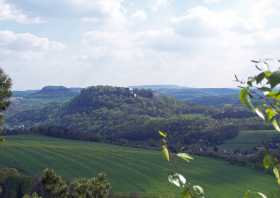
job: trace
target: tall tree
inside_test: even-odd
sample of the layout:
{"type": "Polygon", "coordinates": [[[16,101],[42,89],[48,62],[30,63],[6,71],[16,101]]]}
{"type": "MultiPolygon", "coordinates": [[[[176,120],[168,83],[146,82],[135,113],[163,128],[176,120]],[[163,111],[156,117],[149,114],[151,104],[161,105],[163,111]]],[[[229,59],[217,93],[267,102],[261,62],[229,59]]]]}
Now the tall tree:
{"type": "Polygon", "coordinates": [[[11,88],[12,84],[12,82],[8,75],[6,75],[4,71],[0,67],[0,122],[1,130],[3,125],[4,117],[3,112],[7,109],[10,103],[10,100],[9,100],[12,94],[11,88]]]}

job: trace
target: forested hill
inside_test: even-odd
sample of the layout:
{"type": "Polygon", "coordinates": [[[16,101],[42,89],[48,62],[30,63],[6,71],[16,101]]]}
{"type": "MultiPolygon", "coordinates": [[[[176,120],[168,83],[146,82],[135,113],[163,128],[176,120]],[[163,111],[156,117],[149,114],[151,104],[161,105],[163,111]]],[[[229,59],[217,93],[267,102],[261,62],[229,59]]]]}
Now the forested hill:
{"type": "Polygon", "coordinates": [[[243,109],[229,107],[220,111],[215,109],[200,106],[178,101],[174,98],[163,96],[150,90],[105,86],[96,86],[83,89],[80,94],[64,104],[52,104],[40,109],[24,111],[12,116],[7,120],[10,126],[25,126],[24,130],[30,130],[30,126],[35,131],[53,136],[111,142],[116,142],[126,144],[155,145],[158,141],[158,137],[157,130],[167,130],[176,144],[181,145],[194,142],[206,142],[210,144],[217,144],[226,139],[234,137],[238,132],[240,124],[246,125],[246,119],[254,119],[250,113],[243,109]],[[239,118],[243,118],[241,123],[238,122],[239,118]]]}
{"type": "Polygon", "coordinates": [[[35,98],[42,98],[59,97],[73,97],[78,95],[80,91],[80,89],[71,88],[67,88],[63,86],[48,86],[44,87],[40,90],[36,92],[29,95],[28,97],[35,98]]]}
{"type": "Polygon", "coordinates": [[[184,112],[195,112],[199,113],[205,111],[205,109],[200,109],[199,106],[189,106],[184,103],[177,101],[173,98],[162,96],[151,91],[152,90],[136,89],[124,88],[120,87],[100,86],[90,87],[86,89],[82,90],[81,94],[75,98],[65,105],[63,109],[64,113],[90,113],[101,109],[105,109],[121,113],[125,116],[128,114],[131,115],[159,117],[164,117],[184,112]]]}
{"type": "Polygon", "coordinates": [[[13,97],[30,98],[45,98],[49,99],[57,97],[60,98],[72,97],[76,96],[80,93],[81,89],[82,88],[69,88],[62,86],[46,86],[39,90],[15,91],[13,93],[13,97]]]}

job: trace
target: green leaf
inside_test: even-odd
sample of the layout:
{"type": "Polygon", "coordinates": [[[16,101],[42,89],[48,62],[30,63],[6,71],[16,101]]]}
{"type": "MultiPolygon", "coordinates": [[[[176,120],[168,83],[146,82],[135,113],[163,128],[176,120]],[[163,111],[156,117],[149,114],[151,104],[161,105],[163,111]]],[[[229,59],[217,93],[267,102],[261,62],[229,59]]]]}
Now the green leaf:
{"type": "Polygon", "coordinates": [[[276,100],[279,100],[280,98],[280,92],[278,91],[269,91],[266,95],[267,97],[272,98],[276,100]]]}
{"type": "Polygon", "coordinates": [[[266,113],[268,121],[269,121],[273,120],[278,113],[272,108],[270,107],[266,109],[266,113]]]}
{"type": "Polygon", "coordinates": [[[258,197],[261,198],[266,198],[268,197],[264,194],[260,192],[253,192],[249,190],[246,192],[245,193],[243,197],[244,198],[257,198],[258,197]],[[258,196],[256,197],[256,194],[258,196]]]}
{"type": "Polygon", "coordinates": [[[270,71],[265,71],[264,74],[265,74],[265,78],[269,78],[272,74],[272,72],[270,71]]]}
{"type": "Polygon", "coordinates": [[[181,159],[186,161],[189,162],[194,159],[193,158],[193,157],[186,153],[180,153],[176,154],[177,156],[177,157],[181,158],[181,159]]]}
{"type": "Polygon", "coordinates": [[[262,198],[266,198],[268,197],[264,194],[260,192],[257,192],[257,196],[258,195],[262,198]]]}
{"type": "Polygon", "coordinates": [[[194,188],[192,189],[196,192],[195,193],[201,196],[204,195],[204,189],[200,186],[196,185],[192,187],[194,188]]]}
{"type": "Polygon", "coordinates": [[[265,72],[261,72],[260,74],[255,77],[256,82],[259,83],[265,78],[265,72]]]}
{"type": "Polygon", "coordinates": [[[248,80],[247,83],[248,86],[252,86],[255,79],[250,79],[252,80],[248,80]]]}
{"type": "Polygon", "coordinates": [[[185,189],[182,193],[182,198],[193,198],[193,197],[189,189],[185,189]]]}
{"type": "Polygon", "coordinates": [[[162,153],[165,160],[170,161],[170,158],[169,151],[166,145],[162,145],[162,153]]]}
{"type": "Polygon", "coordinates": [[[275,119],[274,118],[271,122],[275,129],[276,130],[279,132],[280,132],[280,128],[277,120],[275,119]]]}
{"type": "Polygon", "coordinates": [[[250,61],[257,64],[261,62],[257,60],[256,60],[252,60],[250,61]]]}
{"type": "Polygon", "coordinates": [[[277,181],[278,185],[280,185],[280,175],[278,166],[274,166],[273,168],[273,172],[277,181]]]}
{"type": "Polygon", "coordinates": [[[268,169],[273,166],[274,162],[273,158],[267,151],[263,159],[263,165],[265,169],[268,169]]]}
{"type": "Polygon", "coordinates": [[[263,113],[259,108],[255,108],[254,110],[257,115],[262,119],[265,120],[265,117],[263,113]]]}
{"type": "Polygon", "coordinates": [[[178,173],[175,173],[168,176],[168,181],[172,184],[180,188],[185,186],[186,182],[186,178],[182,175],[178,173]]]}
{"type": "Polygon", "coordinates": [[[240,91],[240,99],[241,103],[247,107],[248,108],[252,110],[254,110],[254,108],[253,104],[252,104],[249,96],[249,92],[248,88],[242,88],[240,91]]]}
{"type": "Polygon", "coordinates": [[[265,87],[260,87],[262,88],[257,88],[260,90],[264,92],[271,92],[271,88],[265,87]]]}
{"type": "Polygon", "coordinates": [[[276,71],[274,72],[268,77],[268,81],[271,87],[272,88],[276,87],[280,82],[280,71],[276,71]]]}
{"type": "Polygon", "coordinates": [[[250,192],[248,191],[246,191],[243,196],[243,198],[250,198],[250,192]]]}
{"type": "Polygon", "coordinates": [[[6,141],[6,139],[2,137],[0,137],[0,143],[2,143],[6,141]]]}
{"type": "Polygon", "coordinates": [[[166,138],[168,134],[166,133],[168,132],[160,131],[159,132],[160,136],[166,138]]]}

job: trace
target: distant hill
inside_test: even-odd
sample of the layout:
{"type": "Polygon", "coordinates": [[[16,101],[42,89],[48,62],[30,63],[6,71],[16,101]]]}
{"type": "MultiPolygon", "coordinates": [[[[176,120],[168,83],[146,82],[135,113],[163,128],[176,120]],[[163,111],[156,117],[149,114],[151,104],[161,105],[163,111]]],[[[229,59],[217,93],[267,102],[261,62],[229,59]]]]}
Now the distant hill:
{"type": "Polygon", "coordinates": [[[60,97],[58,98],[69,97],[73,97],[79,94],[81,90],[81,88],[67,88],[63,86],[45,86],[40,90],[36,90],[18,91],[14,91],[13,94],[14,97],[36,98],[44,98],[48,99],[55,98],[60,97]]]}
{"type": "Polygon", "coordinates": [[[138,86],[129,86],[130,88],[141,89],[150,89],[156,91],[154,90],[167,89],[176,89],[187,88],[185,87],[184,87],[176,85],[140,85],[138,86]]]}
{"type": "Polygon", "coordinates": [[[223,106],[227,104],[229,104],[238,105],[239,103],[239,91],[238,89],[228,88],[192,88],[184,87],[173,85],[148,85],[144,86],[135,86],[135,88],[151,89],[152,90],[164,95],[176,97],[175,98],[182,101],[186,101],[197,104],[211,106],[223,106]]]}
{"type": "MultiPolygon", "coordinates": [[[[240,104],[238,95],[239,91],[238,89],[228,88],[192,88],[175,85],[144,85],[142,86],[132,86],[129,88],[140,89],[149,89],[163,95],[175,97],[177,100],[186,101],[196,104],[208,106],[221,107],[227,104],[238,105],[240,104]]],[[[39,99],[52,101],[59,102],[72,98],[78,95],[83,88],[67,88],[63,86],[47,86],[39,90],[15,91],[13,92],[13,96],[19,98],[17,97],[28,99],[39,99]]]]}
{"type": "Polygon", "coordinates": [[[12,93],[13,97],[25,97],[30,95],[34,93],[40,91],[38,90],[27,90],[25,91],[13,91],[12,93]]]}
{"type": "MultiPolygon", "coordinates": [[[[158,130],[167,130],[176,144],[188,144],[194,142],[211,142],[211,144],[221,143],[225,139],[233,137],[238,134],[238,127],[232,125],[232,121],[228,119],[222,120],[220,118],[230,118],[231,114],[227,114],[230,110],[226,112],[220,112],[213,109],[176,100],[175,98],[162,95],[147,89],[136,89],[119,87],[103,86],[96,86],[83,89],[79,95],[64,103],[52,103],[40,109],[33,109],[20,112],[8,118],[7,123],[11,126],[23,125],[27,128],[37,126],[37,130],[41,133],[52,136],[91,140],[129,144],[151,145],[158,144],[158,130]]],[[[234,115],[245,114],[241,111],[237,110],[234,115]]]]}
{"type": "Polygon", "coordinates": [[[78,95],[81,89],[75,89],[67,88],[63,86],[48,86],[44,87],[40,90],[36,92],[30,94],[25,97],[32,98],[40,98],[44,99],[58,98],[63,99],[67,98],[71,98],[78,95]]]}
{"type": "Polygon", "coordinates": [[[81,88],[67,88],[63,86],[47,86],[39,90],[14,91],[12,96],[11,103],[10,107],[9,107],[7,112],[5,113],[8,118],[20,112],[22,112],[32,110],[40,109],[44,107],[53,103],[61,104],[66,102],[70,100],[74,97],[80,94],[81,88]]]}
{"type": "MultiPolygon", "coordinates": [[[[54,106],[55,110],[59,108],[59,114],[55,115],[60,120],[67,116],[67,118],[72,117],[69,115],[76,115],[85,117],[86,120],[91,119],[98,114],[104,114],[102,119],[104,120],[109,119],[113,120],[113,118],[119,119],[125,116],[144,116],[163,117],[170,116],[180,111],[185,111],[185,107],[186,107],[183,103],[179,103],[174,99],[158,95],[149,90],[142,90],[117,87],[103,86],[98,86],[94,87],[90,87],[82,90],[78,96],[74,97],[68,102],[61,105],[54,106]]],[[[36,112],[41,112],[45,115],[46,108],[50,110],[50,106],[40,109],[36,112]]],[[[41,119],[40,121],[43,122],[48,121],[48,120],[41,119]]],[[[68,123],[71,125],[75,124],[74,119],[72,123],[68,123]]],[[[39,94],[46,91],[42,91],[35,94],[39,94]]],[[[28,112],[27,113],[34,114],[35,112],[28,112]]],[[[69,122],[67,122],[60,122],[65,124],[69,122]]],[[[23,114],[27,114],[24,111],[23,114]]],[[[16,117],[22,117],[20,115],[16,117]]],[[[25,119],[20,119],[23,121],[25,119]]],[[[54,120],[58,121],[57,119],[54,120]]]]}

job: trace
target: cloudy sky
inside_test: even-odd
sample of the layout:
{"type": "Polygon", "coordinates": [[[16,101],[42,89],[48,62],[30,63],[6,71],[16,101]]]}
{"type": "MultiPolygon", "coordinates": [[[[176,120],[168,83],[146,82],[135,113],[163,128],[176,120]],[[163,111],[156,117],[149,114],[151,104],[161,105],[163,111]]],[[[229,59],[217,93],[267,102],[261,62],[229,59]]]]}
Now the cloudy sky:
{"type": "Polygon", "coordinates": [[[193,87],[234,87],[233,76],[237,74],[242,77],[251,73],[254,69],[249,60],[256,58],[279,58],[280,42],[280,4],[279,0],[140,0],[0,0],[0,66],[12,77],[15,89],[21,90],[39,88],[45,85],[62,85],[74,87],[83,87],[100,84],[106,84],[122,86],[149,84],[175,84],[193,87]]]}

